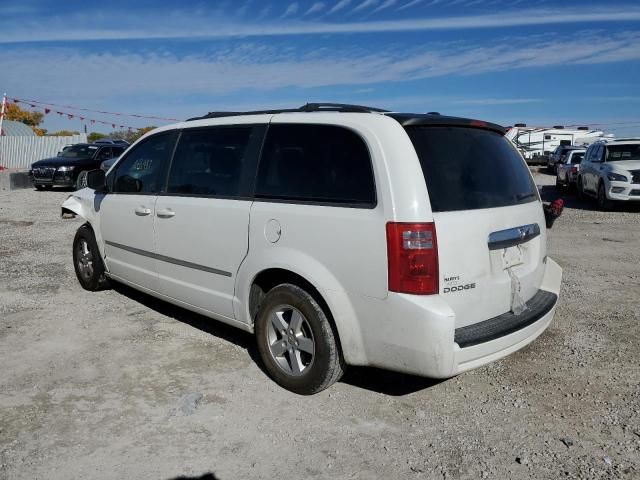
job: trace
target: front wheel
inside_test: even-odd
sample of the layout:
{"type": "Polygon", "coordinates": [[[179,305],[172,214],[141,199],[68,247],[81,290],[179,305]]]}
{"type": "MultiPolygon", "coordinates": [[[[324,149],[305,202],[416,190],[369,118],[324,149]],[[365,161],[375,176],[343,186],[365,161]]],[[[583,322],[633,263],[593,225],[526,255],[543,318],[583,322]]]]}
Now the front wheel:
{"type": "Polygon", "coordinates": [[[87,187],[87,171],[83,171],[79,173],[79,174],[76,181],[76,190],[80,190],[87,187]]]}
{"type": "Polygon", "coordinates": [[[599,209],[603,211],[607,211],[611,209],[612,203],[606,196],[605,185],[601,182],[598,189],[597,200],[599,209]]]}
{"type": "Polygon", "coordinates": [[[309,293],[294,284],[281,284],[268,292],[262,302],[257,315],[255,329],[258,348],[261,358],[270,376],[281,386],[295,393],[306,395],[314,394],[327,388],[337,381],[344,373],[345,367],[335,331],[323,309],[309,293]]]}
{"type": "Polygon", "coordinates": [[[73,244],[73,259],[76,275],[80,284],[85,290],[96,291],[104,289],[108,287],[109,283],[106,277],[104,267],[93,232],[86,223],[77,230],[73,244]]]}

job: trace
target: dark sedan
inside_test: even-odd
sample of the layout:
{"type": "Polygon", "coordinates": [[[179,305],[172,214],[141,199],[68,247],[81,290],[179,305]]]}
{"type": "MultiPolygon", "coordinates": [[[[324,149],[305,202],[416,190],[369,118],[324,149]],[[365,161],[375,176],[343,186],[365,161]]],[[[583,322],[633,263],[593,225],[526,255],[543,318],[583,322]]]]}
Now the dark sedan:
{"type": "Polygon", "coordinates": [[[100,168],[102,162],[122,154],[126,145],[96,144],[77,144],[66,148],[55,157],[37,161],[31,165],[31,174],[34,185],[38,190],[49,189],[55,186],[82,188],[86,186],[86,172],[100,168]]]}

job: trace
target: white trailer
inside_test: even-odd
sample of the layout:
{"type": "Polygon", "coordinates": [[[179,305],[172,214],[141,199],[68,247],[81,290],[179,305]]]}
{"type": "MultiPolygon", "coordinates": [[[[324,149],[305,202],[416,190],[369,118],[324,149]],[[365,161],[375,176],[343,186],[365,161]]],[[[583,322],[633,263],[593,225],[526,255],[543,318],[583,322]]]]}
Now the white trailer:
{"type": "Polygon", "coordinates": [[[523,124],[518,124],[510,128],[506,136],[518,149],[522,154],[526,160],[544,162],[544,159],[560,145],[580,145],[590,143],[596,140],[611,137],[600,130],[592,130],[587,127],[569,128],[565,128],[561,126],[550,127],[528,127],[523,124]]]}

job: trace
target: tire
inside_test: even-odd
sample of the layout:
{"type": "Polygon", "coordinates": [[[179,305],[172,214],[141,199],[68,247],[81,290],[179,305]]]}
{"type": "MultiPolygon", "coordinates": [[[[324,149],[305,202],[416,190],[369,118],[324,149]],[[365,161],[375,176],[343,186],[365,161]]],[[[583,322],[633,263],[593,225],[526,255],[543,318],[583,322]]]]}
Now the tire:
{"type": "Polygon", "coordinates": [[[51,191],[53,188],[53,186],[51,185],[44,185],[44,189],[48,191],[51,191]]]}
{"type": "Polygon", "coordinates": [[[598,188],[597,198],[597,202],[599,209],[603,211],[607,211],[611,210],[612,206],[612,202],[608,199],[607,199],[604,185],[602,181],[601,181],[598,188]]]}
{"type": "Polygon", "coordinates": [[[38,191],[42,191],[46,188],[45,187],[44,185],[38,185],[40,184],[36,185],[35,184],[35,189],[38,191]]]}
{"type": "Polygon", "coordinates": [[[584,200],[585,196],[583,188],[582,177],[579,176],[577,180],[576,187],[577,195],[579,199],[584,200]]]}
{"type": "Polygon", "coordinates": [[[87,171],[81,171],[78,176],[76,182],[76,190],[80,190],[87,187],[87,171]]]}
{"type": "Polygon", "coordinates": [[[555,182],[556,189],[561,190],[565,187],[564,186],[560,181],[558,176],[556,174],[556,184],[555,182]]]}
{"type": "Polygon", "coordinates": [[[308,292],[293,284],[281,284],[269,291],[264,298],[257,314],[255,328],[258,349],[264,365],[271,378],[282,387],[295,393],[309,395],[317,393],[327,388],[341,378],[345,369],[345,364],[339,347],[337,334],[324,310],[308,292]]]}
{"type": "Polygon", "coordinates": [[[86,223],[78,229],[75,236],[73,244],[73,261],[76,274],[78,280],[83,289],[91,291],[97,291],[105,289],[109,287],[108,279],[106,278],[104,266],[98,249],[93,231],[86,223]]]}

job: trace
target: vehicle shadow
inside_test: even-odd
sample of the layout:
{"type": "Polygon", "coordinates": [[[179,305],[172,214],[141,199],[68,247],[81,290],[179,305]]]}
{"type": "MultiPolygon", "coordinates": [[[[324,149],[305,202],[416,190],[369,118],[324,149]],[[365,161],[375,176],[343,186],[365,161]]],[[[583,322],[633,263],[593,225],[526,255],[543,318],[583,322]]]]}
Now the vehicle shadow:
{"type": "MultiPolygon", "coordinates": [[[[112,286],[114,291],[135,301],[160,314],[174,319],[213,336],[232,343],[246,350],[251,358],[265,375],[269,376],[261,360],[253,335],[247,332],[164,301],[120,283],[112,281],[112,286]]],[[[349,367],[340,382],[363,389],[391,396],[401,396],[434,386],[443,381],[367,367],[349,367]]]]}
{"type": "Polygon", "coordinates": [[[162,315],[166,316],[197,329],[201,331],[234,344],[246,350],[251,357],[265,373],[259,355],[254,339],[252,334],[200,314],[190,311],[134,289],[126,285],[116,282],[112,282],[112,287],[114,291],[133,300],[162,315]]]}
{"type": "Polygon", "coordinates": [[[422,390],[430,388],[447,380],[437,379],[433,379],[402,373],[389,371],[371,367],[349,367],[340,382],[363,389],[390,396],[404,396],[422,390]]]}
{"type": "Polygon", "coordinates": [[[196,477],[186,476],[174,477],[168,480],[219,480],[219,476],[218,478],[214,473],[210,472],[196,477]]]}

